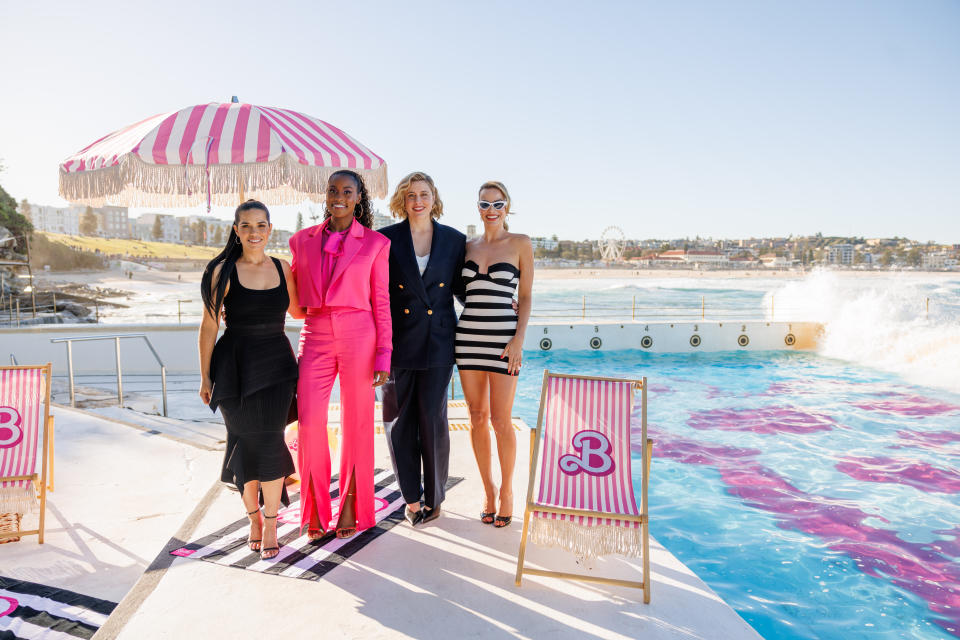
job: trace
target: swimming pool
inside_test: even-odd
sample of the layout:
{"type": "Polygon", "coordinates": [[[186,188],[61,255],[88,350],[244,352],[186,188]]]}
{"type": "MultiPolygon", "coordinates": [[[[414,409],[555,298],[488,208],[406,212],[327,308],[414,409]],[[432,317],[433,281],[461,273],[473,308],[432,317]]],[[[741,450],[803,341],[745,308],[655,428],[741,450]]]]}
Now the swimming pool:
{"type": "Polygon", "coordinates": [[[700,576],[766,638],[960,638],[960,394],[906,385],[896,376],[812,354],[767,352],[681,355],[626,351],[597,353],[560,351],[526,354],[514,413],[535,425],[543,369],[586,374],[649,378],[649,429],[655,442],[650,493],[651,533],[700,576]]]}

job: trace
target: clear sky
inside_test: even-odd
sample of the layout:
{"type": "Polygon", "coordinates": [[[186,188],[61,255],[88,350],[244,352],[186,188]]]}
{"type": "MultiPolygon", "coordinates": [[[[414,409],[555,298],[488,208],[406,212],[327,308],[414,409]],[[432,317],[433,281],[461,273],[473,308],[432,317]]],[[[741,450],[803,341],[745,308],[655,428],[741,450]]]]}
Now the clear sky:
{"type": "MultiPolygon", "coordinates": [[[[421,168],[434,176],[446,206],[445,222],[461,228],[478,220],[475,189],[486,179],[502,179],[513,192],[516,231],[574,239],[597,238],[607,225],[619,225],[629,237],[734,237],[799,234],[905,236],[924,241],[960,242],[960,1],[943,0],[623,2],[282,2],[98,2],[1,2],[0,12],[0,157],[7,167],[0,182],[16,199],[57,205],[57,162],[104,134],[153,114],[239,95],[241,101],[301,110],[343,128],[387,160],[392,187],[406,172],[421,168]]],[[[275,208],[277,225],[292,229],[296,208],[275,208]]]]}

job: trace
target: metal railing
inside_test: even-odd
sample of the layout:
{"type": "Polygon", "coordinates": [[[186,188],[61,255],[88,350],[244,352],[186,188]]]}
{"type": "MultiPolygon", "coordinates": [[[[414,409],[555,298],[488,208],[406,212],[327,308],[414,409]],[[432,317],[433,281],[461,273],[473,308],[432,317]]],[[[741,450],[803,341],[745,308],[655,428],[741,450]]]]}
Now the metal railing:
{"type": "Polygon", "coordinates": [[[133,334],[118,334],[91,336],[82,336],[50,339],[50,343],[66,343],[70,400],[71,407],[75,407],[75,390],[72,346],[73,342],[109,340],[114,340],[116,361],[117,390],[118,404],[122,406],[123,400],[122,372],[120,343],[120,339],[142,338],[153,355],[160,367],[162,394],[163,416],[168,416],[167,401],[167,390],[166,369],[159,355],[146,335],[141,333],[133,334]]]}
{"type": "MultiPolygon", "coordinates": [[[[0,295],[0,326],[8,325],[19,328],[26,317],[37,318],[40,313],[58,313],[64,302],[76,302],[69,297],[61,297],[61,304],[58,305],[56,291],[48,293],[38,293],[29,306],[20,304],[19,296],[9,295],[0,295]],[[47,297],[49,301],[45,303],[36,301],[36,297],[42,296],[47,297]]],[[[95,322],[100,323],[100,301],[95,299],[75,303],[81,306],[93,305],[93,311],[95,322]]]]}

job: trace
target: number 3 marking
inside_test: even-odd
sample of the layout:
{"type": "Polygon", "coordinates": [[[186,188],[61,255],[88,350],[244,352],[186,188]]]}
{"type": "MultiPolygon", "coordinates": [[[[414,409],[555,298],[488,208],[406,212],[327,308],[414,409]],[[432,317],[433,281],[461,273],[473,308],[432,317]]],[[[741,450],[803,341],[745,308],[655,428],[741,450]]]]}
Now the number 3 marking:
{"type": "Polygon", "coordinates": [[[0,448],[7,448],[15,446],[19,444],[23,437],[23,432],[20,426],[21,422],[21,415],[13,408],[4,406],[0,408],[0,448]]]}

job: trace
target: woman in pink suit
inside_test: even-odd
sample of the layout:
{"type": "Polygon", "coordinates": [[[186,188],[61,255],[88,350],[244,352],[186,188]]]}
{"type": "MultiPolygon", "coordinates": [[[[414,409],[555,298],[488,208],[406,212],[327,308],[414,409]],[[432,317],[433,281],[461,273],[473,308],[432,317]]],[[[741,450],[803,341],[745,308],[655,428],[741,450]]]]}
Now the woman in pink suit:
{"type": "Polygon", "coordinates": [[[298,410],[299,414],[299,470],[301,481],[301,528],[306,524],[311,541],[324,537],[333,521],[330,494],[331,467],[327,433],[327,412],[334,379],[339,375],[341,408],[341,453],[339,482],[340,510],[335,528],[337,537],[345,538],[374,525],[374,388],[386,382],[391,362],[392,334],[389,295],[389,240],[372,229],[372,206],[361,176],[345,169],[330,176],[326,194],[326,216],[323,223],[298,232],[290,238],[293,272],[301,305],[308,308],[299,346],[298,410]]]}

